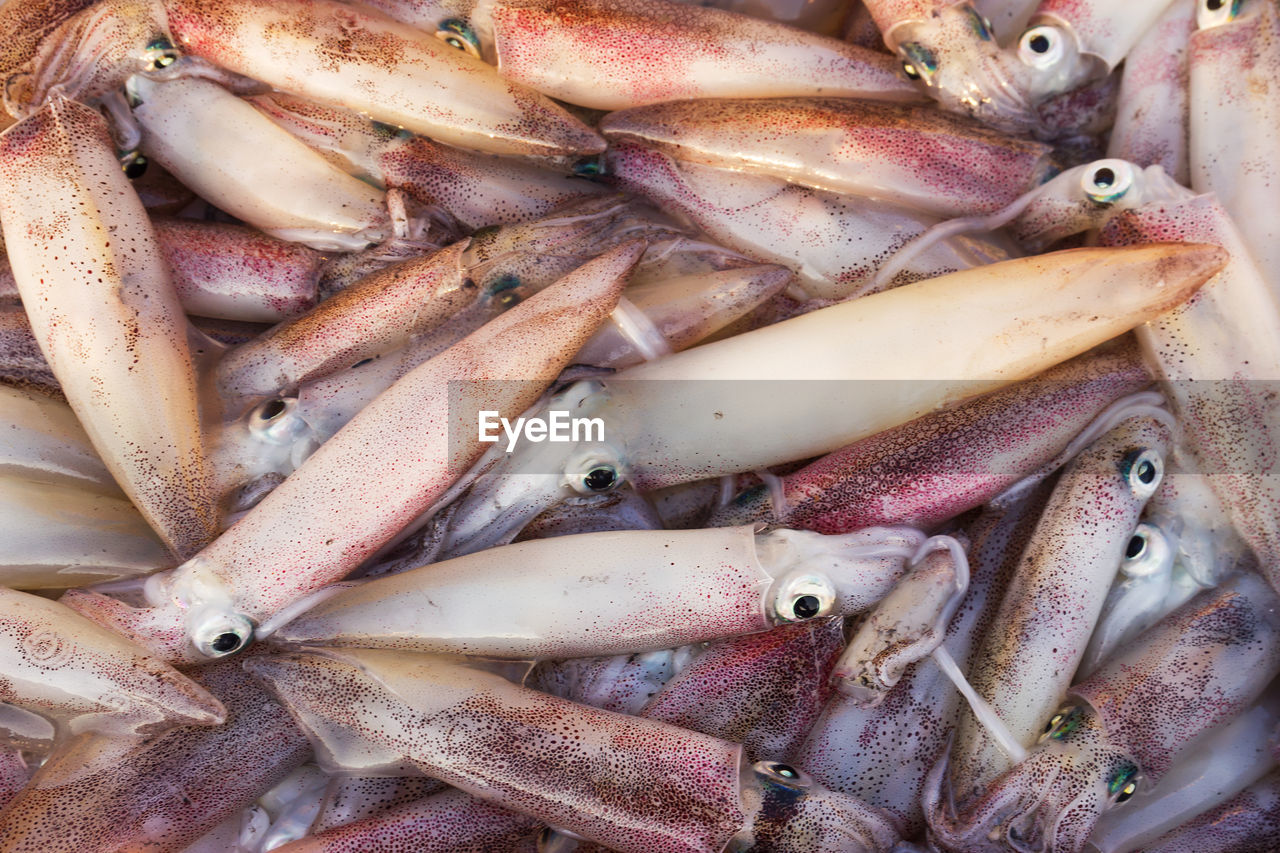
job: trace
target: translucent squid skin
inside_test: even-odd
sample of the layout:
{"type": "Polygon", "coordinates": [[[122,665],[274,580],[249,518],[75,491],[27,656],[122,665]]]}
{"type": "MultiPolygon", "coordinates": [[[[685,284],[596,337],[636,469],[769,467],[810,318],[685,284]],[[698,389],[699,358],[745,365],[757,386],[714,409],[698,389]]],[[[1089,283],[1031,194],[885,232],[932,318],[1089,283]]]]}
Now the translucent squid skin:
{"type": "Polygon", "coordinates": [[[752,526],[689,531],[616,531],[515,543],[383,577],[334,594],[274,633],[279,642],[394,649],[521,659],[558,659],[654,650],[766,630],[777,624],[863,610],[888,593],[925,537],[909,528],[869,530],[836,538],[785,530],[757,536],[752,526]],[[472,593],[478,583],[490,591],[480,600],[472,593]],[[584,576],[582,565],[597,567],[584,576]]]}
{"type": "Polygon", "coordinates": [[[912,524],[928,529],[986,502],[1052,460],[1104,407],[1141,389],[1152,381],[1131,344],[1125,343],[1084,354],[1018,384],[917,419],[849,445],[781,478],[781,515],[777,515],[767,487],[748,489],[710,517],[710,526],[761,520],[831,534],[884,524],[912,524]]]}
{"type": "Polygon", "coordinates": [[[1005,136],[929,108],[827,97],[756,99],[687,100],[630,109],[605,116],[599,127],[608,139],[636,141],[682,160],[764,174],[819,189],[883,198],[942,218],[996,212],[1045,177],[1051,168],[1047,145],[1005,136]]]}
{"type": "MultiPolygon", "coordinates": [[[[880,704],[868,707],[840,693],[832,697],[794,758],[823,784],[892,813],[904,838],[919,838],[926,826],[920,800],[928,772],[946,746],[964,702],[938,664],[931,657],[910,666],[880,704]]],[[[987,510],[966,532],[972,537],[970,586],[947,630],[946,648],[964,671],[994,614],[1007,581],[1032,533],[1048,493],[1042,487],[1006,510],[987,510]]]]}
{"type": "Polygon", "coordinates": [[[900,75],[892,59],[877,52],[787,26],[716,9],[661,0],[585,0],[569,8],[548,0],[480,0],[470,18],[484,53],[494,55],[500,74],[558,99],[596,109],[617,109],[687,98],[824,95],[906,101],[920,98],[913,86],[900,75]]]}
{"type": "Polygon", "coordinates": [[[66,397],[57,378],[53,373],[35,337],[25,311],[19,306],[0,306],[0,376],[6,384],[36,392],[57,400],[65,401],[66,397]]]}
{"type": "Polygon", "coordinates": [[[64,403],[35,392],[0,385],[0,415],[8,428],[4,445],[0,447],[0,473],[31,477],[45,482],[78,485],[107,494],[120,495],[119,488],[98,456],[71,409],[64,403]]]}
{"type": "MultiPolygon", "coordinates": [[[[919,211],[860,196],[816,190],[776,178],[676,160],[656,150],[616,139],[605,156],[607,179],[618,187],[648,198],[687,217],[712,238],[755,259],[786,265],[795,271],[808,297],[835,299],[874,292],[870,282],[879,265],[939,219],[919,211]]],[[[930,247],[928,252],[917,254],[894,284],[940,275],[1017,256],[1015,248],[995,240],[961,236],[930,247]]]]}
{"type": "Polygon", "coordinates": [[[458,787],[624,853],[720,853],[725,850],[776,851],[888,851],[898,838],[887,818],[847,797],[823,789],[798,770],[768,762],[747,766],[740,745],[646,719],[610,713],[522,688],[496,675],[428,656],[376,650],[329,650],[254,659],[245,666],[277,692],[315,739],[327,762],[353,768],[404,759],[458,787]],[[333,697],[352,698],[335,704],[333,697]]]}
{"type": "Polygon", "coordinates": [[[223,723],[226,713],[220,702],[183,675],[147,654],[143,648],[88,620],[61,604],[35,595],[6,589],[0,591],[0,611],[3,628],[0,638],[1,701],[50,716],[64,725],[63,732],[99,731],[118,734],[142,731],[152,733],[177,725],[213,725],[223,723]]]}
{"type": "Polygon", "coordinates": [[[1276,293],[1280,294],[1280,279],[1274,271],[1280,266],[1280,231],[1276,226],[1276,178],[1267,164],[1280,154],[1272,129],[1276,124],[1280,98],[1271,84],[1280,68],[1280,13],[1271,2],[1244,2],[1239,18],[1230,19],[1238,4],[1226,3],[1219,6],[1202,0],[1196,4],[1201,26],[1190,38],[1190,153],[1191,187],[1200,192],[1213,192],[1235,221],[1251,252],[1276,293]]]}
{"type": "Polygon", "coordinates": [[[1108,144],[1108,156],[1129,160],[1140,166],[1160,165],[1178,184],[1189,184],[1188,145],[1188,43],[1195,24],[1195,6],[1190,3],[1174,2],[1128,54],[1124,67],[1115,122],[1108,144]]]}
{"type": "Polygon", "coordinates": [[[182,50],[290,93],[365,112],[375,119],[428,135],[443,142],[498,153],[545,155],[594,154],[604,149],[603,141],[591,130],[542,95],[498,76],[490,66],[444,44],[433,36],[394,21],[373,10],[328,0],[289,0],[265,6],[250,0],[168,0],[165,5],[173,38],[182,50]],[[336,53],[345,57],[341,63],[328,58],[336,53]]]}
{"type": "Polygon", "coordinates": [[[219,84],[190,76],[161,82],[136,74],[128,83],[133,116],[142,129],[141,150],[209,202],[272,236],[298,241],[318,250],[352,251],[392,237],[391,219],[383,192],[343,172],[219,84]],[[278,168],[282,161],[291,164],[287,173],[278,168]]]}
{"type": "Polygon", "coordinates": [[[1142,635],[1131,647],[1067,693],[1066,705],[1052,718],[1030,756],[993,782],[959,817],[947,803],[951,793],[945,788],[946,760],[938,762],[924,796],[932,841],[947,850],[968,851],[1004,850],[1004,844],[1031,845],[1050,853],[1082,850],[1101,813],[1130,797],[1143,777],[1157,782],[1184,746],[1201,734],[1239,714],[1254,701],[1280,666],[1280,600],[1265,582],[1245,571],[1215,590],[1205,592],[1142,635]]]}
{"type": "Polygon", "coordinates": [[[507,312],[435,358],[416,368],[363,410],[257,506],[197,556],[172,571],[153,576],[146,587],[150,608],[136,609],[92,592],[78,591],[68,596],[68,603],[176,661],[199,662],[237,651],[250,641],[256,624],[320,587],[344,577],[436,502],[482,453],[475,424],[458,423],[453,412],[493,410],[508,418],[530,405],[612,310],[622,286],[620,271],[631,267],[642,245],[627,243],[507,312]]]}
{"type": "MultiPolygon", "coordinates": [[[[1170,424],[1143,414],[1119,424],[1066,465],[972,665],[968,678],[975,689],[996,711],[1013,737],[1025,748],[1033,744],[1042,726],[1060,702],[1085,651],[1114,576],[1123,559],[1146,502],[1159,486],[1170,441],[1170,424]]],[[[960,723],[951,756],[952,783],[962,804],[1011,765],[1011,760],[977,720],[967,717],[960,723]]]]}
{"type": "Polygon", "coordinates": [[[426,205],[437,205],[450,213],[470,231],[505,223],[530,221],[579,196],[607,193],[603,185],[521,160],[439,145],[421,136],[396,131],[358,114],[276,92],[249,98],[251,104],[314,148],[338,154],[348,162],[353,173],[387,188],[401,188],[426,205]]]}
{"type": "Polygon", "coordinates": [[[189,330],[147,215],[121,171],[105,124],[96,110],[59,98],[0,137],[0,206],[9,258],[35,335],[59,383],[101,457],[123,489],[170,548],[183,557],[194,552],[215,536],[217,519],[211,477],[199,426],[195,377],[187,338],[189,330]]]}
{"type": "Polygon", "coordinates": [[[1280,845],[1280,771],[1274,771],[1263,779],[1221,804],[1209,810],[1144,848],[1147,853],[1264,853],[1280,845]]]}
{"type": "Polygon", "coordinates": [[[428,777],[341,776],[331,776],[325,800],[311,830],[316,833],[392,810],[446,790],[448,786],[444,783],[428,777]]]}
{"type": "Polygon", "coordinates": [[[239,660],[204,668],[193,676],[205,687],[222,698],[228,712],[226,725],[176,728],[141,741],[88,733],[68,740],[54,750],[28,786],[0,814],[0,849],[17,853],[113,853],[120,850],[179,851],[231,815],[239,812],[308,758],[310,746],[287,712],[241,670],[239,660]]]}

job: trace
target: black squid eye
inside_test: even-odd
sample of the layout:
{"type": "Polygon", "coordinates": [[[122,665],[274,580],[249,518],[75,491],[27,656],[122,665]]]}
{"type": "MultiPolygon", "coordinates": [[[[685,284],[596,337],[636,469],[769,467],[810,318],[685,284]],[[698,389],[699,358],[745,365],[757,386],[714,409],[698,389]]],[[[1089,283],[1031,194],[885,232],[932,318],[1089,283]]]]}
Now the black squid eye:
{"type": "Polygon", "coordinates": [[[270,421],[275,419],[284,413],[287,407],[286,403],[280,399],[274,399],[266,402],[258,409],[258,418],[263,421],[270,421]]]}
{"type": "Polygon", "coordinates": [[[1134,559],[1140,556],[1146,550],[1146,538],[1141,535],[1134,535],[1130,540],[1126,548],[1125,557],[1129,559],[1134,559]]]}
{"type": "Polygon", "coordinates": [[[818,598],[813,595],[804,595],[798,597],[793,604],[793,611],[796,617],[800,619],[807,619],[812,618],[820,612],[821,608],[821,604],[818,598]]]}
{"type": "Polygon", "coordinates": [[[603,492],[612,488],[617,482],[617,472],[612,466],[602,465],[593,468],[583,476],[583,485],[589,490],[595,492],[603,492]]]}
{"type": "Polygon", "coordinates": [[[213,650],[221,654],[228,654],[238,649],[241,643],[241,639],[236,633],[226,632],[219,635],[212,640],[210,645],[213,650]]]}
{"type": "Polygon", "coordinates": [[[136,154],[125,161],[122,165],[122,169],[126,177],[132,180],[142,177],[147,170],[148,164],[148,160],[144,155],[136,154]]]}

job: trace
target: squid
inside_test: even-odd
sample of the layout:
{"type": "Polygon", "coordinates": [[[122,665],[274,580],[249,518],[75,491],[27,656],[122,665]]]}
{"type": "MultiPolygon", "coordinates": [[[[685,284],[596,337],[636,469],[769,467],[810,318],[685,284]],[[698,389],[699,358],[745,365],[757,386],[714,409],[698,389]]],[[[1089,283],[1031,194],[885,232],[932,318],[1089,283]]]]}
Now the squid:
{"type": "Polygon", "coordinates": [[[315,833],[387,812],[446,790],[448,786],[438,780],[423,776],[393,777],[338,775],[331,776],[324,803],[312,826],[315,833]]]}
{"type": "Polygon", "coordinates": [[[323,586],[347,575],[426,511],[458,480],[481,454],[476,413],[489,409],[510,417],[530,404],[611,311],[622,287],[622,273],[632,265],[643,244],[627,242],[497,318],[435,358],[417,367],[374,401],[247,514],[191,560],[148,579],[144,592],[150,607],[138,608],[90,591],[71,591],[63,600],[81,612],[141,642],[169,660],[196,663],[238,652],[252,641],[257,625],[323,586]]]}
{"type": "Polygon", "coordinates": [[[1020,252],[1009,240],[961,236],[930,247],[930,251],[913,256],[912,263],[890,282],[872,286],[872,277],[882,262],[938,222],[938,218],[918,211],[866,197],[815,190],[772,177],[729,170],[674,159],[658,151],[624,141],[615,141],[603,158],[608,181],[682,214],[716,241],[756,259],[788,266],[798,275],[800,295],[814,299],[837,300],[884,290],[888,284],[900,284],[1018,257],[1020,252]]]}
{"type": "Polygon", "coordinates": [[[834,537],[786,529],[757,534],[750,526],[689,531],[616,531],[520,542],[379,578],[333,594],[273,633],[277,642],[392,649],[519,659],[559,659],[655,650],[767,630],[776,625],[860,612],[885,596],[924,543],[925,536],[909,528],[872,529],[834,537]],[[582,574],[583,560],[596,564],[598,573],[582,574]],[[490,591],[479,601],[472,593],[477,583],[490,591]]]}
{"type": "Polygon", "coordinates": [[[659,722],[602,711],[517,686],[496,674],[437,657],[395,651],[346,649],[303,652],[256,658],[244,665],[281,697],[316,741],[325,762],[354,769],[398,764],[406,759],[434,776],[495,803],[511,806],[550,825],[624,853],[719,852],[727,848],[763,851],[888,851],[898,838],[886,816],[852,799],[823,789],[797,768],[777,762],[746,763],[740,745],[659,722]],[[337,704],[330,699],[339,690],[356,701],[337,704]]]}
{"type": "Polygon", "coordinates": [[[488,470],[458,498],[445,531],[441,555],[467,553],[507,541],[535,515],[572,494],[606,493],[626,482],[643,491],[760,468],[826,453],[954,402],[1040,372],[1178,304],[1224,262],[1220,248],[1170,246],[1137,254],[1077,250],[1012,261],[916,283],[816,311],[772,326],[711,343],[609,376],[577,383],[549,400],[542,409],[602,420],[605,440],[517,446],[514,452],[491,450],[488,470]],[[995,340],[1002,346],[975,349],[971,341],[995,340]],[[1092,306],[1087,317],[1075,310],[1080,300],[1092,306]],[[861,379],[913,381],[850,382],[861,379]]]}
{"type": "Polygon", "coordinates": [[[1148,853],[1234,853],[1252,848],[1262,850],[1280,845],[1280,770],[1276,770],[1230,799],[1164,836],[1147,847],[1148,853]]]}
{"type": "Polygon", "coordinates": [[[943,849],[973,853],[1008,849],[1036,849],[1051,853],[1080,851],[1103,813],[1130,800],[1144,783],[1158,783],[1181,751],[1199,735],[1240,715],[1257,697],[1280,668],[1280,601],[1266,582],[1246,570],[1214,590],[1202,593],[1088,678],[1070,688],[1064,705],[1048,719],[1040,739],[1025,759],[991,783],[962,815],[956,812],[952,791],[945,781],[949,768],[945,755],[932,770],[923,797],[932,842],[943,849]]]}
{"type": "Polygon", "coordinates": [[[1276,248],[1280,235],[1275,225],[1274,200],[1276,189],[1270,165],[1280,153],[1272,130],[1280,100],[1271,84],[1280,65],[1280,11],[1268,2],[1219,2],[1215,0],[1197,0],[1198,31],[1190,37],[1189,74],[1191,187],[1200,192],[1213,192],[1235,222],[1254,259],[1280,299],[1280,281],[1274,271],[1280,263],[1280,252],[1276,248]]]}
{"type": "Polygon", "coordinates": [[[181,51],[286,92],[362,112],[379,121],[425,135],[444,143],[496,153],[550,156],[587,155],[600,152],[605,145],[598,135],[549,99],[520,84],[502,78],[484,62],[370,9],[331,0],[282,0],[266,6],[250,0],[165,0],[169,28],[181,51]]]}
{"type": "MultiPolygon", "coordinates": [[[[173,284],[184,312],[201,317],[256,323],[275,323],[300,315],[316,305],[322,255],[302,245],[275,239],[249,227],[185,219],[153,219],[157,242],[173,276],[173,284]]],[[[8,260],[0,260],[0,299],[21,299],[8,260]]]]}
{"type": "Polygon", "coordinates": [[[0,649],[1,701],[48,716],[57,722],[62,733],[152,734],[174,726],[208,726],[222,723],[226,715],[222,703],[189,679],[148,654],[139,646],[88,620],[62,604],[28,593],[0,588],[0,610],[6,630],[0,649]]]}
{"type": "Polygon", "coordinates": [[[824,97],[779,99],[756,97],[749,99],[688,100],[613,112],[601,121],[600,130],[608,139],[637,142],[682,160],[771,176],[818,189],[869,196],[945,218],[996,212],[1051,174],[1050,148],[1035,142],[1008,137],[926,107],[824,97]]]}
{"type": "Polygon", "coordinates": [[[117,164],[105,123],[97,111],[60,97],[0,136],[0,210],[9,258],[33,331],[69,402],[113,476],[167,545],[182,557],[192,554],[215,536],[217,519],[212,480],[199,425],[195,375],[187,338],[189,329],[145,211],[117,164]]]}
{"type": "MultiPolygon", "coordinates": [[[[1159,489],[1171,436],[1172,416],[1160,408],[1135,409],[1131,417],[1086,448],[1064,470],[974,660],[969,679],[977,693],[995,708],[1010,737],[1025,748],[1034,743],[1043,722],[1059,703],[1081,659],[1105,601],[1110,582],[1127,551],[1146,501],[1159,489]]],[[[960,722],[950,760],[953,784],[962,814],[971,797],[1012,764],[1001,743],[988,735],[980,718],[965,716],[960,722]]]]}
{"type": "Polygon", "coordinates": [[[311,752],[307,740],[286,711],[241,670],[238,660],[203,668],[192,676],[226,705],[227,721],[221,726],[182,726],[141,741],[90,733],[79,735],[56,747],[30,782],[0,815],[0,848],[15,853],[108,853],[124,849],[180,850],[232,815],[238,813],[304,762],[311,752]]]}
{"type": "Polygon", "coordinates": [[[529,161],[446,146],[372,120],[362,115],[275,92],[247,98],[254,107],[314,149],[340,157],[339,165],[360,178],[387,189],[401,189],[425,205],[445,209],[469,232],[495,225],[535,220],[578,197],[607,193],[606,186],[577,175],[568,175],[529,161]]]}
{"type": "Polygon", "coordinates": [[[0,306],[0,379],[7,385],[29,390],[50,398],[65,402],[66,397],[57,378],[53,373],[36,339],[25,311],[19,306],[0,306]]]}
{"type": "Polygon", "coordinates": [[[465,17],[421,21],[421,25],[440,32],[461,50],[495,60],[499,74],[558,99],[594,109],[617,109],[685,98],[797,96],[818,94],[903,101],[920,97],[883,54],[794,28],[704,6],[660,0],[584,0],[569,8],[547,0],[479,0],[465,17]]]}
{"type": "Polygon", "coordinates": [[[1151,380],[1131,343],[1121,342],[1074,358],[1023,382],[884,431],[850,445],[780,478],[779,483],[751,487],[717,510],[707,522],[709,526],[764,521],[830,534],[883,524],[914,524],[927,530],[1037,478],[1080,449],[1082,432],[1086,441],[1125,407],[1127,395],[1138,394],[1151,380]]]}
{"type": "MultiPolygon", "coordinates": [[[[671,649],[631,654],[537,662],[526,677],[525,685],[556,696],[614,712],[637,715],[663,687],[701,655],[709,644],[691,644],[671,649]]],[[[759,640],[765,635],[759,634],[723,641],[731,644],[750,637],[759,640]]]]}

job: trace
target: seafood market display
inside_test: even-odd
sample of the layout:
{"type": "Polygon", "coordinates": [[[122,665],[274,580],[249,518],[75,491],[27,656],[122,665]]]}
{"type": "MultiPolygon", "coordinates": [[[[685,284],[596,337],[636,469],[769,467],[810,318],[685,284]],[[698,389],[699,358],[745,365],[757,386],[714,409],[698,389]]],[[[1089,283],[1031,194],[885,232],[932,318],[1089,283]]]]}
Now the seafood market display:
{"type": "Polygon", "coordinates": [[[1280,4],[1268,0],[0,0],[0,853],[1277,853],[1280,842],[1280,4]]]}

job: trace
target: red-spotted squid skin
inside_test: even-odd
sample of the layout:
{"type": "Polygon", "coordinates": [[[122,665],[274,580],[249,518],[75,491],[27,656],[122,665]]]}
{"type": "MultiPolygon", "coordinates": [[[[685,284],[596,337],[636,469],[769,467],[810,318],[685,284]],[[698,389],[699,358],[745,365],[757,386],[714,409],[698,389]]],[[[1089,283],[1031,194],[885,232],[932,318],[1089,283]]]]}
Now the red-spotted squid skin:
{"type": "Polygon", "coordinates": [[[0,814],[0,849],[13,853],[112,853],[123,850],[151,853],[180,850],[230,815],[239,812],[305,760],[310,752],[307,740],[286,711],[242,671],[239,659],[202,669],[195,677],[226,704],[228,715],[226,725],[183,727],[138,741],[88,734],[60,743],[27,787],[0,814]]]}
{"type": "Polygon", "coordinates": [[[1280,771],[1273,772],[1226,801],[1196,817],[1145,848],[1146,853],[1270,853],[1280,847],[1280,771]]]}
{"type": "Polygon", "coordinates": [[[1101,812],[1124,803],[1144,777],[1156,782],[1178,754],[1193,738],[1231,719],[1250,706],[1280,668],[1280,601],[1265,581],[1247,569],[1213,590],[1204,592],[1140,636],[1132,646],[1068,691],[1064,706],[1048,720],[1044,733],[1027,758],[994,781],[978,798],[953,803],[943,779],[948,769],[945,759],[933,768],[924,799],[931,840],[944,849],[963,852],[1005,850],[1005,843],[1035,844],[1048,853],[1080,853],[1101,812]]]}
{"type": "Polygon", "coordinates": [[[928,529],[986,502],[1051,461],[1107,405],[1150,384],[1151,376],[1142,365],[1131,339],[1125,338],[1069,361],[1018,384],[917,419],[849,445],[781,478],[781,507],[776,507],[768,489],[762,486],[745,491],[711,517],[710,525],[763,520],[830,534],[884,524],[908,523],[928,529]]]}
{"type": "Polygon", "coordinates": [[[188,339],[188,327],[147,214],[119,167],[105,122],[97,110],[60,98],[0,136],[0,212],[7,235],[7,251],[35,335],[74,410],[117,481],[165,541],[181,557],[194,553],[215,536],[217,520],[211,477],[199,425],[196,381],[188,339]]]}
{"type": "Polygon", "coordinates": [[[603,139],[540,93],[502,78],[484,62],[449,47],[433,36],[396,22],[373,10],[330,0],[279,0],[267,6],[248,0],[169,0],[164,4],[175,43],[185,51],[285,91],[365,112],[380,121],[430,135],[440,141],[498,153],[544,155],[594,154],[604,149],[603,139]]]}

